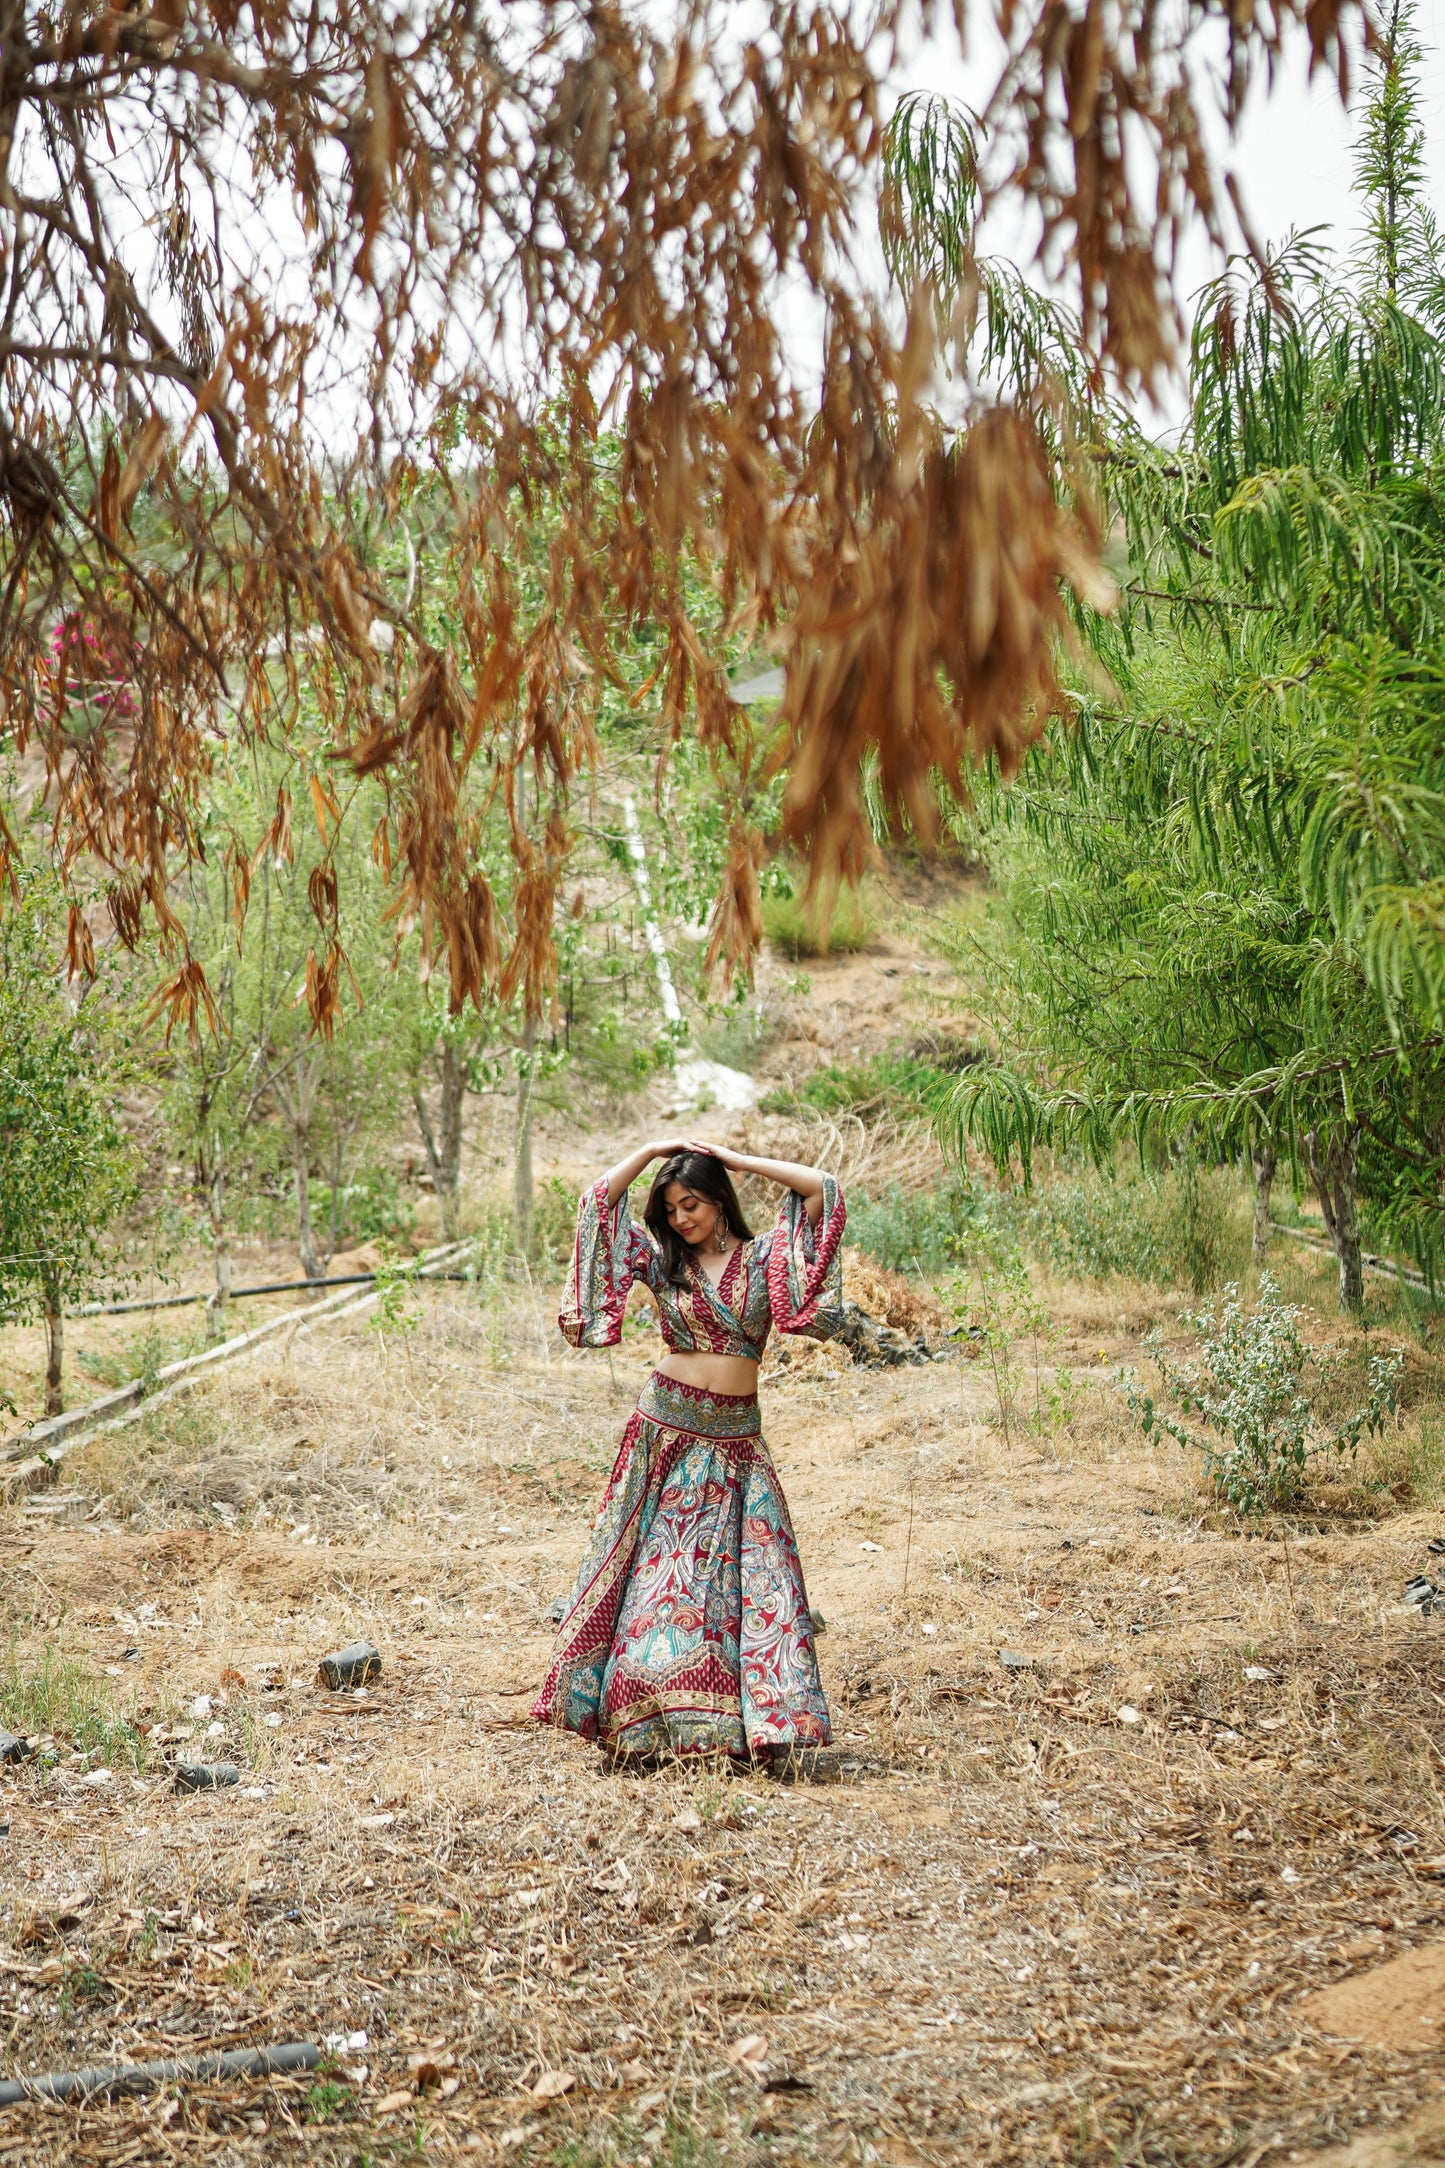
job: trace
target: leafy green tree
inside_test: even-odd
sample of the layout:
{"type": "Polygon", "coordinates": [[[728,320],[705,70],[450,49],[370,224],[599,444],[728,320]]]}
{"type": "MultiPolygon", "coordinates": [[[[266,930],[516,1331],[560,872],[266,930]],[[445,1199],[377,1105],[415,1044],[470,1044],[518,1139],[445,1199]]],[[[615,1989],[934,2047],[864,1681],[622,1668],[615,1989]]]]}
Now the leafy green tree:
{"type": "MultiPolygon", "coordinates": [[[[165,1051],[170,1106],[194,1157],[196,1198],[205,1212],[217,1270],[212,1316],[218,1328],[231,1282],[227,1192],[240,1166],[265,1162],[278,1141],[294,1199],[299,1255],[307,1278],[323,1278],[338,1238],[349,1184],[360,1157],[392,1123],[403,1094],[405,1015],[414,1000],[413,982],[397,969],[395,937],[385,923],[385,878],[368,849],[364,804],[353,802],[345,821],[321,764],[325,735],[313,732],[299,758],[240,754],[212,788],[203,838],[207,855],[191,867],[178,898],[191,953],[203,963],[212,993],[206,1017],[190,1033],[173,1035],[165,1051]],[[324,1183],[326,1201],[320,1225],[313,1209],[313,1184],[324,1183]],[[235,907],[237,883],[247,891],[244,923],[235,907]]],[[[352,784],[355,802],[376,787],[352,784]]]]}
{"type": "Polygon", "coordinates": [[[360,820],[340,821],[315,776],[306,778],[305,813],[297,822],[289,853],[270,852],[262,894],[251,899],[238,984],[254,1053],[248,1083],[248,1108],[269,1109],[279,1118],[290,1163],[299,1253],[306,1278],[323,1279],[341,1233],[346,1194],[356,1167],[374,1145],[392,1132],[402,1098],[404,1033],[414,989],[398,965],[394,937],[385,922],[385,884],[360,820]],[[319,1221],[313,1206],[313,1182],[324,1183],[326,1205],[319,1221]],[[314,990],[317,974],[329,974],[333,982],[317,1003],[314,990]],[[316,940],[318,915],[328,931],[326,943],[316,940]],[[329,1030],[315,1024],[318,1012],[331,1020],[329,1030]]]}
{"type": "Polygon", "coordinates": [[[19,877],[20,895],[0,920],[0,1318],[42,1320],[46,1336],[45,1413],[57,1414],[62,1407],[65,1308],[90,1298],[117,1267],[109,1236],[135,1193],[134,1156],[115,1118],[115,1049],[93,981],[73,1003],[67,994],[59,925],[48,885],[26,873],[19,877]]]}
{"type": "Polygon", "coordinates": [[[1010,912],[1012,939],[995,981],[1004,1067],[958,1080],[941,1115],[945,1135],[1025,1163],[1041,1143],[1109,1158],[1124,1132],[1148,1150],[1250,1155],[1265,1193],[1281,1151],[1312,1181],[1338,1253],[1342,1302],[1362,1302],[1360,1204],[1380,1233],[1432,1264],[1440,1249],[1445,1180],[1445,754],[1438,723],[1445,680],[1445,378],[1433,227],[1422,202],[1416,47],[1399,8],[1383,29],[1357,176],[1371,241],[1352,264],[1335,262],[1312,236],[1294,240],[1267,266],[1231,266],[1206,294],[1192,337],[1190,421],[1176,447],[1153,445],[1127,415],[1072,409],[1128,546],[1123,607],[1114,621],[1082,611],[1079,621],[1113,686],[1080,683],[1078,728],[1055,730],[1010,796],[985,786],[981,824],[1010,912]]]}

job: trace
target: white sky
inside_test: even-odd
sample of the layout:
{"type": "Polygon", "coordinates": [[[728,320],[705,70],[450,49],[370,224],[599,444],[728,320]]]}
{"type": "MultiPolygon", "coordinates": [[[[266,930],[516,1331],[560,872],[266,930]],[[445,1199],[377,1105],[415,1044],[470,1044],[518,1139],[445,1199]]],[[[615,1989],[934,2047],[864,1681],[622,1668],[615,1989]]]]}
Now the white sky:
{"type": "MultiPolygon", "coordinates": [[[[1232,143],[1221,120],[1212,146],[1219,171],[1234,167],[1255,236],[1265,245],[1281,241],[1291,229],[1323,225],[1334,228],[1337,246],[1347,246],[1360,229],[1351,187],[1357,117],[1342,108],[1335,78],[1322,70],[1309,82],[1307,41],[1298,32],[1269,93],[1261,83],[1252,94],[1232,143]]],[[[961,61],[951,37],[924,44],[902,60],[891,79],[899,95],[914,89],[944,92],[981,111],[996,81],[1001,53],[981,7],[972,7],[974,49],[961,61]]],[[[1431,203],[1445,221],[1445,0],[1415,0],[1415,33],[1425,55],[1420,79],[1431,203]]],[[[1201,230],[1192,237],[1181,263],[1177,289],[1185,304],[1220,266],[1201,230]]],[[[988,250],[1025,262],[1030,252],[1021,223],[989,227],[983,238],[988,250]]],[[[1241,248],[1242,240],[1227,200],[1223,203],[1230,247],[1241,248]]],[[[1357,66],[1352,78],[1352,105],[1361,108],[1362,73],[1357,66]]]]}
{"type": "MultiPolygon", "coordinates": [[[[1292,226],[1326,223],[1353,234],[1359,228],[1351,190],[1356,119],[1342,110],[1335,83],[1320,73],[1311,87],[1307,80],[1307,51],[1301,39],[1292,63],[1268,98],[1255,94],[1245,114],[1234,156],[1252,221],[1263,240],[1276,241],[1292,226]]],[[[1417,36],[1425,49],[1421,83],[1431,198],[1438,210],[1445,212],[1445,0],[1419,0],[1416,13],[1417,36]]]]}
{"type": "MultiPolygon", "coordinates": [[[[1272,92],[1258,84],[1232,144],[1220,122],[1213,145],[1217,168],[1235,167],[1255,232],[1264,243],[1279,242],[1292,227],[1327,226],[1344,247],[1358,230],[1357,207],[1350,193],[1356,120],[1342,109],[1334,79],[1322,71],[1309,83],[1305,35],[1296,31],[1272,92]]],[[[951,30],[901,56],[887,87],[894,99],[915,88],[944,92],[981,111],[993,88],[1003,59],[989,0],[968,0],[971,52],[961,59],[951,30]]],[[[1445,0],[1415,0],[1415,29],[1424,51],[1422,97],[1432,202],[1445,224],[1445,0]]],[[[777,297],[778,316],[785,330],[793,373],[802,384],[816,387],[824,328],[817,303],[797,279],[777,297]]],[[[285,290],[292,206],[272,204],[264,227],[243,216],[231,226],[232,244],[243,243],[254,258],[241,267],[285,290]]],[[[1029,268],[1034,250],[1021,208],[1011,203],[984,229],[983,247],[1029,268]]],[[[1184,303],[1220,267],[1202,231],[1195,231],[1186,246],[1175,286],[1184,303]]],[[[859,206],[854,247],[863,281],[880,292],[886,281],[871,206],[859,206]]],[[[341,355],[342,376],[310,389],[311,412],[329,434],[346,414],[351,400],[341,355]]],[[[763,24],[761,0],[718,0],[723,35],[740,43],[763,24]]],[[[1223,44],[1212,23],[1194,65],[1207,66],[1211,52],[1222,62],[1223,44]]],[[[1182,413],[1181,387],[1175,387],[1158,422],[1167,429],[1182,413]]],[[[148,231],[131,235],[133,274],[152,247],[148,231]]],[[[643,0],[665,28],[678,0],[643,0]]],[[[1221,205],[1233,247],[1241,244],[1227,199],[1221,205]]],[[[456,336],[471,336],[476,327],[458,323],[456,336]]],[[[359,334],[365,339],[364,310],[358,302],[359,334]]],[[[1355,68],[1358,104],[1362,72],[1355,68]]]]}

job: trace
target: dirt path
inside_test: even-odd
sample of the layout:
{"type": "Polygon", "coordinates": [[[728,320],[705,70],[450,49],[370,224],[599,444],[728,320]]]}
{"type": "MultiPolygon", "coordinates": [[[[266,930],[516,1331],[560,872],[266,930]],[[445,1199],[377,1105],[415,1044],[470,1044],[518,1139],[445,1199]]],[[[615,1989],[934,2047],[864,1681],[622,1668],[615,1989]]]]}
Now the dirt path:
{"type": "MultiPolygon", "coordinates": [[[[342,1328],[217,1380],[184,1409],[90,1449],[69,1480],[84,1497],[111,1501],[93,1524],[7,1527],[4,1604],[22,1672],[47,1640],[103,1680],[113,1711],[156,1727],[112,1736],[108,1779],[78,1759],[5,1771],[0,2002],[11,2068],[74,2066],[246,2042],[367,2033],[326,2079],[186,2087],[180,2100],[0,2111],[0,2161],[374,2161],[466,2152],[518,2162],[846,2160],[1240,2162],[1287,2158],[1398,2116],[1440,2088],[1438,2049],[1353,2046],[1304,2022],[1301,1997],[1406,1952],[1444,1929],[1437,1628],[1392,1601],[1424,1544],[1423,1521],[1268,1544],[1203,1526],[1191,1469],[1130,1441],[1105,1376],[1118,1341],[1081,1301],[1070,1361],[1088,1375],[1070,1437],[1004,1446],[981,1365],[774,1379],[764,1414],[797,1521],[839,1739],[788,1781],[603,1777],[590,1748],[528,1729],[523,1712],[551,1645],[544,1610],[573,1572],[597,1488],[647,1359],[640,1336],[612,1364],[559,1351],[541,1310],[437,1291],[405,1343],[342,1328]],[[384,1678],[361,1700],[316,1687],[316,1657],[361,1633],[384,1649],[384,1678]],[[238,1790],[177,1798],[162,1762],[201,1747],[244,1765],[238,1790]]],[[[51,1663],[56,1735],[80,1676],[51,1663]]]]}

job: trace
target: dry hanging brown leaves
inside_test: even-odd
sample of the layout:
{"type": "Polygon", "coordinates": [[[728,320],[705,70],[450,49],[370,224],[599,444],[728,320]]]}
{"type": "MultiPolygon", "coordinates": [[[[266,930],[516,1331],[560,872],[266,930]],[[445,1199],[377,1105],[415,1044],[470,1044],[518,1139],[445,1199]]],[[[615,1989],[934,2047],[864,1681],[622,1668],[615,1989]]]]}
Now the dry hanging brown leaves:
{"type": "MultiPolygon", "coordinates": [[[[1062,514],[1028,414],[983,412],[956,443],[929,429],[927,369],[854,275],[877,155],[882,79],[895,40],[921,28],[962,36],[964,1],[880,0],[865,22],[827,5],[767,0],[749,38],[724,6],[681,0],[670,29],[641,8],[340,0],[326,11],[236,0],[74,1],[57,11],[1,0],[0,230],[10,302],[0,330],[0,733],[21,758],[21,793],[43,793],[66,878],[107,880],[112,926],[131,943],[154,931],[171,956],[159,1010],[195,1030],[209,999],[167,895],[189,852],[218,748],[286,732],[303,666],[356,771],[384,777],[395,912],[450,974],[454,1001],[510,992],[536,1014],[550,998],[552,921],[568,843],[567,809],[617,635],[645,617],[663,628],[659,737],[694,728],[735,784],[757,753],[681,596],[689,554],[712,569],[731,625],[773,634],[786,658],[787,830],[829,878],[860,863],[859,762],[875,749],[887,803],[926,830],[933,770],[953,783],[985,752],[1008,766],[1051,707],[1064,584],[1093,578],[1087,513],[1062,514]],[[442,653],[367,541],[371,509],[394,519],[412,481],[430,475],[451,490],[455,648],[442,653]],[[510,823],[516,869],[510,938],[477,857],[477,811],[526,766],[536,817],[510,823]],[[782,334],[803,289],[829,327],[820,408],[782,334]],[[511,570],[543,504],[557,509],[539,604],[521,609],[511,570]]],[[[994,106],[992,190],[1031,198],[1045,247],[1072,270],[1089,340],[1122,377],[1156,380],[1175,339],[1171,257],[1187,217],[1218,218],[1190,44],[1227,26],[1229,112],[1301,25],[1312,57],[1339,70],[1359,0],[1282,0],[1268,12],[1201,0],[1178,19],[1153,0],[998,0],[1010,57],[994,106]]],[[[755,837],[735,836],[715,926],[717,955],[738,962],[756,940],[755,837]]],[[[337,993],[336,897],[323,883],[309,992],[318,1025],[337,993]]],[[[285,799],[267,837],[233,839],[232,869],[288,842],[285,799]]],[[[0,827],[0,889],[14,877],[11,829],[0,827]]]]}

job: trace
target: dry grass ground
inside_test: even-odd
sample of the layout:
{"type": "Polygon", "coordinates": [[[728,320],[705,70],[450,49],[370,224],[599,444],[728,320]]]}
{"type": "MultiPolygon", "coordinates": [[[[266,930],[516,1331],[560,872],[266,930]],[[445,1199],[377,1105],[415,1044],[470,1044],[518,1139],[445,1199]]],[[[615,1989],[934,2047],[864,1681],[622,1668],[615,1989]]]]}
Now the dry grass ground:
{"type": "MultiPolygon", "coordinates": [[[[837,1739],[780,1781],[683,1768],[645,1779],[606,1777],[580,1741],[536,1734],[524,1713],[552,1646],[546,1607],[570,1585],[599,1488],[653,1345],[641,1321],[613,1360],[563,1350],[548,1291],[428,1289],[412,1333],[345,1323],[280,1342],[77,1453],[51,1498],[0,1505],[0,1716],[47,1740],[41,1757],[0,1775],[0,2007],[6,2072],[366,2033],[316,2078],[184,2087],[140,2101],[0,2109],[0,2163],[387,2163],[461,2155],[529,2168],[762,2168],[768,2161],[1263,2164],[1396,2168],[1419,2110],[1418,2157],[1435,2158],[1445,2074],[1426,2002],[1392,2000],[1388,2047],[1322,2030],[1318,1990],[1371,1975],[1445,1931],[1440,1626],[1397,1601],[1437,1528],[1438,1386],[1414,1356],[1405,1425],[1288,1530],[1244,1531],[1215,1514],[1183,1455],[1144,1446],[1110,1380],[1152,1324],[1172,1329],[1181,1301],[1122,1286],[1042,1289],[1072,1395],[1033,1431],[1032,1349],[1019,1348],[1020,1406],[1006,1439],[987,1358],[865,1373],[835,1348],[774,1349],[764,1420],[797,1520],[837,1739]],[[317,1686],[316,1658],[360,1634],[382,1647],[385,1672],[360,1698],[317,1686]],[[241,1764],[237,1789],[180,1797],[169,1773],[177,1752],[241,1764]]],[[[866,953],[763,969],[757,1005],[709,1049],[781,1083],[959,1022],[954,974],[921,946],[911,919],[956,892],[919,876],[866,953]]],[[[855,1191],[937,1166],[919,1126],[798,1124],[762,1115],[685,1123],[755,1150],[818,1151],[855,1191]]],[[[172,1312],[72,1327],[72,1400],[97,1385],[199,1344],[199,1318],[172,1312]]],[[[543,1122],[538,1157],[569,1185],[617,1156],[623,1139],[558,1113],[543,1122]]],[[[852,1291],[909,1334],[943,1322],[926,1295],[849,1264],[852,1291]]],[[[510,1111],[485,1102],[468,1147],[479,1194],[507,1178],[510,1111]]],[[[0,1388],[35,1406],[39,1334],[0,1334],[0,1388]]],[[[1278,1266],[1290,1299],[1330,1303],[1328,1262],[1287,1251],[1278,1266]]],[[[295,1254],[254,1244],[237,1256],[240,1279],[289,1277],[295,1254]]],[[[661,1081],[636,1129],[673,1129],[661,1081]]]]}
{"type": "Polygon", "coordinates": [[[522,2164],[1005,2161],[1273,2163],[1389,2126],[1443,2089],[1434,2039],[1374,2048],[1329,2036],[1300,2014],[1303,1997],[1424,1943],[1445,1927],[1439,1626],[1397,1602],[1437,1522],[1360,1486],[1285,1539],[1230,1527],[1208,1509],[1194,1465],[1131,1434],[1109,1374],[1158,1299],[1052,1291],[1076,1395],[1068,1428],[1004,1443],[986,1361],[868,1374],[819,1359],[766,1382],[765,1427],[791,1494],[838,1740],[779,1782],[684,1768],[646,1779],[607,1777],[583,1743],[530,1730],[524,1713],[551,1646],[545,1608],[567,1585],[651,1343],[639,1326],[613,1361],[563,1351],[541,1296],[432,1289],[409,1336],[343,1324],[264,1353],[80,1453],[63,1478],[71,1507],[12,1505],[2,1528],[9,1710],[54,1748],[0,1778],[0,2009],[7,2067],[24,2071],[365,2031],[320,2078],[182,2087],[178,2097],[0,2110],[0,2162],[381,2162],[465,2154],[522,2164]],[[316,1685],[317,1656],[360,1634],[382,1647],[385,1674],[361,1699],[316,1685]],[[243,1764],[238,1790],[178,1797],[166,1770],[178,1747],[243,1764]]]}

